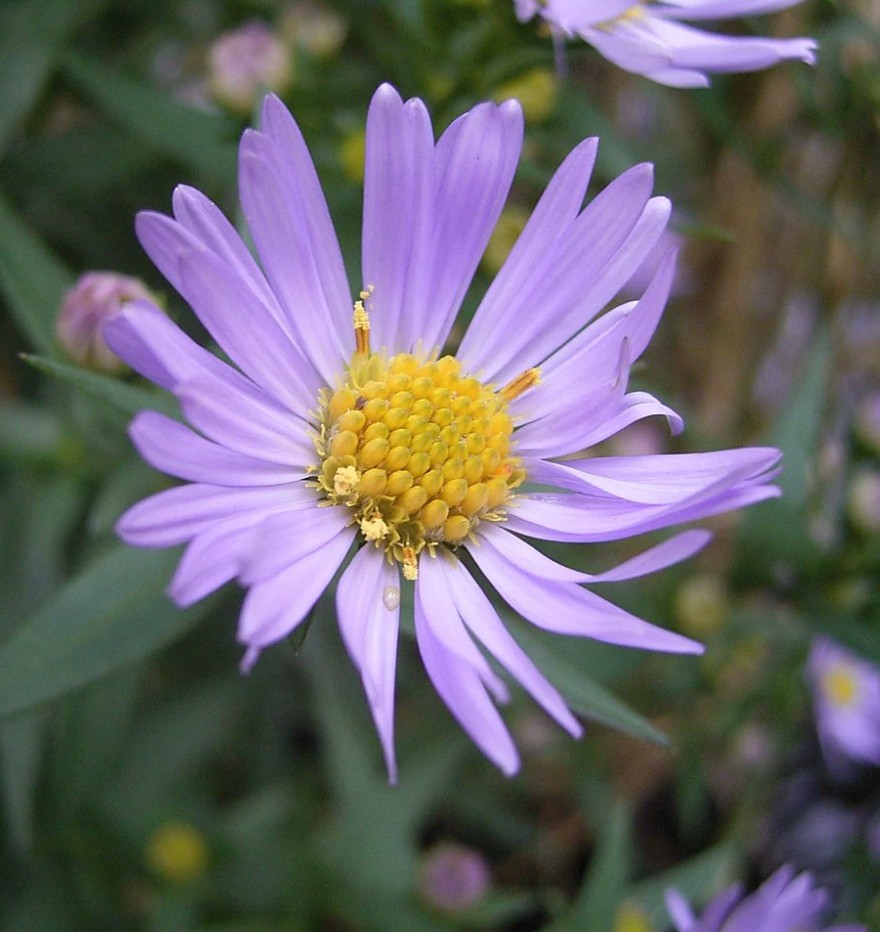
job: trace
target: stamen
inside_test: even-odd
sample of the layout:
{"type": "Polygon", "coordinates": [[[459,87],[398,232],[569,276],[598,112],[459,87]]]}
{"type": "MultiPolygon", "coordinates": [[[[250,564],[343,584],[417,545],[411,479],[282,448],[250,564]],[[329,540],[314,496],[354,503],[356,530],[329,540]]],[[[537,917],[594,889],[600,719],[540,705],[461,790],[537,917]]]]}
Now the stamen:
{"type": "Polygon", "coordinates": [[[369,314],[366,305],[374,290],[374,285],[369,285],[360,291],[358,300],[353,303],[353,325],[355,333],[356,354],[370,355],[370,340],[369,335],[370,327],[369,314]]]}
{"type": "Polygon", "coordinates": [[[388,535],[389,527],[378,513],[368,518],[363,518],[359,523],[359,527],[365,538],[368,542],[377,542],[383,539],[388,535]]]}
{"type": "Polygon", "coordinates": [[[524,392],[533,387],[540,384],[540,368],[534,367],[526,370],[518,375],[500,390],[499,394],[509,402],[523,394],[524,392]]]}
{"type": "Polygon", "coordinates": [[[418,578],[418,570],[417,557],[412,547],[404,547],[402,558],[402,570],[405,580],[414,581],[418,578]]]}
{"type": "Polygon", "coordinates": [[[360,478],[360,475],[354,466],[344,466],[338,468],[333,477],[334,492],[338,495],[342,496],[346,496],[350,495],[357,490],[360,478]]]}

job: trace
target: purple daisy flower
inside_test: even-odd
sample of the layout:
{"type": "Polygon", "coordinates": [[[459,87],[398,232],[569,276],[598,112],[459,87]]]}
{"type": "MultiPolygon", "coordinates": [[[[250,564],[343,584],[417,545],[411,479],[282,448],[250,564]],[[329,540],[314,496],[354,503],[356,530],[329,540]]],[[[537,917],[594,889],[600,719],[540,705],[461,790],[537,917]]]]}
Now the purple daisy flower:
{"type": "Polygon", "coordinates": [[[816,638],[811,650],[807,670],[812,687],[817,728],[824,755],[830,767],[842,773],[848,760],[880,766],[880,669],[864,660],[825,637],[816,638]]]}
{"type": "Polygon", "coordinates": [[[699,919],[695,918],[690,905],[680,892],[673,889],[666,892],[667,907],[677,932],[866,932],[866,926],[858,924],[825,926],[821,920],[829,907],[829,897],[825,890],[814,887],[811,875],[806,872],[796,876],[792,867],[786,865],[773,874],[755,893],[743,899],[741,884],[736,884],[724,890],[712,899],[699,919]]]}
{"type": "Polygon", "coordinates": [[[759,448],[696,454],[588,458],[583,451],[641,418],[660,414],[677,430],[681,420],[650,394],[626,391],[630,364],[642,354],[659,319],[673,279],[674,254],[665,257],[641,299],[600,314],[662,235],[671,209],[667,199],[651,196],[652,167],[641,164],[619,177],[582,209],[598,143],[591,138],[574,149],[553,177],[503,268],[485,295],[456,356],[440,355],[511,184],[523,139],[519,104],[481,104],[451,124],[436,144],[426,107],[383,84],[372,99],[367,123],[361,297],[352,303],[341,254],[317,176],[299,129],[278,98],[265,99],[261,131],[245,131],[240,150],[240,196],[261,265],[217,208],[198,192],[181,186],[174,194],[174,218],[150,212],[138,216],[137,231],[148,254],[193,309],[234,366],[200,347],[146,301],[130,305],[105,328],[109,343],[135,370],[174,393],[193,429],[150,410],[134,418],[129,434],[148,463],[188,483],[140,501],[119,520],[118,533],[131,544],[150,548],[189,543],[169,589],[177,604],[188,605],[235,577],[247,588],[238,628],[248,670],[263,649],[296,629],[354,548],[338,584],[336,605],[343,641],[361,674],[393,781],[393,705],[401,587],[414,581],[415,634],[428,675],[454,716],[485,754],[508,775],[518,768],[517,752],[493,701],[507,694],[480,645],[571,735],[581,735],[580,723],[508,632],[491,600],[471,573],[473,564],[514,610],[542,629],[652,650],[698,653],[700,645],[634,617],[582,585],[633,578],[689,557],[709,539],[704,531],[688,530],[602,574],[579,573],[544,556],[522,538],[582,542],[614,540],[741,507],[778,494],[769,484],[779,451],[759,448]]]}
{"type": "Polygon", "coordinates": [[[767,13],[795,5],[802,0],[661,0],[649,3],[641,0],[515,0],[516,14],[522,22],[540,14],[558,37],[577,36],[594,47],[602,56],[627,71],[643,75],[659,83],[677,87],[704,87],[710,83],[706,73],[741,72],[759,70],[791,58],[814,64],[817,44],[810,38],[776,39],[756,37],[731,37],[698,29],[686,24],[687,20],[716,20],[767,13]]]}

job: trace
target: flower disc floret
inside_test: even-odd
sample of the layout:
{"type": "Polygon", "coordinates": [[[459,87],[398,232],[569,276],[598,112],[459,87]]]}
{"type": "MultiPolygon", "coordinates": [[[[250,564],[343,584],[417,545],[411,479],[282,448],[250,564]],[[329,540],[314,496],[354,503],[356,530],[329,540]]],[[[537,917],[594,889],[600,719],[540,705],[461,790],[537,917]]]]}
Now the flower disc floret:
{"type": "Polygon", "coordinates": [[[510,494],[526,478],[520,460],[511,454],[512,419],[508,411],[508,395],[462,372],[460,361],[450,356],[420,358],[405,352],[388,359],[380,353],[356,353],[344,381],[334,391],[324,390],[319,399],[320,428],[314,443],[321,459],[316,482],[329,502],[349,509],[365,540],[385,549],[388,559],[402,563],[404,574],[415,579],[418,554],[441,543],[455,547],[471,535],[479,522],[501,520],[510,494]]]}

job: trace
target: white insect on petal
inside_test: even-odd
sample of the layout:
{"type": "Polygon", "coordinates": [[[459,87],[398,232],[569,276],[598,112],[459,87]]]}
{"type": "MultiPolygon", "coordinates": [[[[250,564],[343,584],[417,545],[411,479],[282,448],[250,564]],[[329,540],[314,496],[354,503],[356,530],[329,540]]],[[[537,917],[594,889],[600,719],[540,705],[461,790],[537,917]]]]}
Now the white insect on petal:
{"type": "Polygon", "coordinates": [[[386,586],[383,591],[382,597],[383,603],[388,611],[394,611],[400,605],[400,589],[395,586],[386,586]]]}

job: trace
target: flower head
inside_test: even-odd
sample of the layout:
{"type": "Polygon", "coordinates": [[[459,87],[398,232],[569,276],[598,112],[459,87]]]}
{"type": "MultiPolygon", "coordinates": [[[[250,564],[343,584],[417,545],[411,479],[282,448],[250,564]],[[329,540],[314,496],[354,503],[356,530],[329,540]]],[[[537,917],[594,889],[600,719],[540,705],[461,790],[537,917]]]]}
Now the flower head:
{"type": "Polygon", "coordinates": [[[189,543],[169,589],[178,604],[188,605],[234,577],[247,588],[238,628],[248,669],[263,649],[292,633],[351,554],[335,593],[342,638],[362,678],[393,780],[394,683],[402,587],[414,585],[415,634],[427,673],[450,710],[474,741],[507,774],[518,769],[517,751],[491,698],[504,701],[508,691],[483,654],[487,651],[573,736],[582,726],[508,631],[473,569],[519,614],[543,629],[653,650],[699,652],[699,644],[640,620],[584,586],[636,577],[687,558],[708,540],[703,531],[686,531],[603,573],[590,576],[541,555],[525,538],[577,542],[612,541],[768,499],[778,451],[761,448],[694,454],[590,458],[583,451],[641,418],[659,414],[678,429],[680,418],[648,393],[626,391],[630,364],[645,350],[672,284],[674,254],[665,258],[641,299],[601,313],[664,231],[670,208],[665,198],[651,197],[652,173],[648,164],[629,170],[582,209],[597,141],[579,144],[560,166],[479,308],[455,355],[442,350],[511,185],[523,137],[519,104],[481,104],[454,122],[435,143],[427,108],[384,85],[375,93],[367,119],[361,288],[354,303],[326,203],[299,128],[277,98],[265,99],[261,130],[244,132],[240,154],[240,198],[261,265],[217,208],[198,192],[181,186],[174,194],[174,217],[142,213],[136,228],[150,256],[203,322],[233,365],[200,348],[146,302],[128,308],[105,328],[109,342],[137,371],[173,392],[192,428],[148,410],[131,423],[131,438],[147,462],[188,483],[139,502],[121,518],[117,531],[131,544],[153,548],[189,543]]]}
{"type": "Polygon", "coordinates": [[[291,52],[281,37],[265,23],[254,20],[223,34],[211,45],[208,55],[208,82],[212,97],[222,105],[237,113],[249,115],[264,90],[281,92],[289,86],[293,77],[293,61],[291,52]]]}
{"type": "Polygon", "coordinates": [[[830,766],[836,769],[839,762],[848,760],[880,766],[880,670],[823,636],[814,642],[808,662],[808,675],[812,686],[817,727],[824,754],[830,766]]]}
{"type": "Polygon", "coordinates": [[[825,890],[814,887],[812,878],[808,872],[796,875],[791,867],[785,865],[775,873],[752,895],[742,898],[742,885],[736,884],[724,890],[711,900],[699,919],[695,918],[690,905],[677,890],[669,890],[666,894],[667,906],[677,932],[866,932],[866,926],[852,924],[828,926],[821,921],[828,908],[829,898],[825,890]]]}
{"type": "Polygon", "coordinates": [[[107,346],[102,333],[104,322],[116,314],[125,303],[136,300],[153,300],[153,296],[139,279],[108,271],[91,271],[83,274],[69,290],[64,294],[55,327],[56,337],[60,345],[70,357],[82,365],[108,372],[118,372],[124,364],[107,346]]]}
{"type": "Polygon", "coordinates": [[[801,0],[660,0],[654,3],[643,0],[515,0],[517,16],[523,22],[539,14],[559,36],[577,36],[593,46],[602,56],[627,71],[644,75],[658,83],[679,87],[700,87],[709,85],[707,73],[742,72],[763,69],[784,60],[795,59],[812,64],[815,59],[816,42],[809,38],[783,39],[727,36],[701,30],[685,24],[690,20],[715,20],[766,13],[795,5],[801,0]]]}

